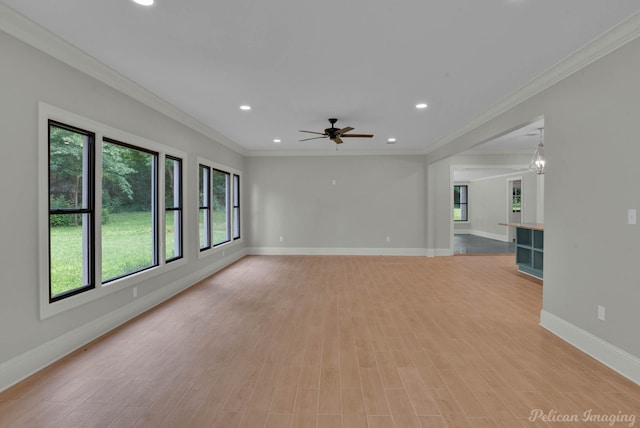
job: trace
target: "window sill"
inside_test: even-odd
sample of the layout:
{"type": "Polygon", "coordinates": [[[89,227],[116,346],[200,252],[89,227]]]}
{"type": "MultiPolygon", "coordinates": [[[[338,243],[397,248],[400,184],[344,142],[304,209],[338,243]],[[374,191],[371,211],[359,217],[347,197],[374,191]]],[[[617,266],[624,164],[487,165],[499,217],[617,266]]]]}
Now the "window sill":
{"type": "Polygon", "coordinates": [[[130,288],[156,276],[164,274],[187,264],[187,260],[184,258],[167,263],[103,284],[97,285],[96,288],[84,292],[49,304],[48,296],[42,296],[40,312],[40,319],[42,320],[100,299],[108,295],[130,288]]]}

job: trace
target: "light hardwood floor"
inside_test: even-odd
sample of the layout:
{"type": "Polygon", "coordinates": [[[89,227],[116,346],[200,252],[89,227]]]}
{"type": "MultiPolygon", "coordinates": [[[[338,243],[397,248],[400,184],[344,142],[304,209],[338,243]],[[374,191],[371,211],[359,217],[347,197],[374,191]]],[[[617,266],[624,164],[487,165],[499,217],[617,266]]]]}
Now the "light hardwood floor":
{"type": "MultiPolygon", "coordinates": [[[[538,326],[541,303],[541,283],[517,273],[512,256],[442,257],[354,257],[250,256],[242,260],[8,390],[0,394],[0,427],[261,427],[376,428],[447,427],[610,426],[608,421],[583,422],[584,411],[601,416],[635,416],[640,427],[640,388],[538,326]],[[578,423],[528,421],[534,408],[550,416],[580,417],[578,423]]],[[[614,426],[631,426],[629,421],[614,426]]]]}

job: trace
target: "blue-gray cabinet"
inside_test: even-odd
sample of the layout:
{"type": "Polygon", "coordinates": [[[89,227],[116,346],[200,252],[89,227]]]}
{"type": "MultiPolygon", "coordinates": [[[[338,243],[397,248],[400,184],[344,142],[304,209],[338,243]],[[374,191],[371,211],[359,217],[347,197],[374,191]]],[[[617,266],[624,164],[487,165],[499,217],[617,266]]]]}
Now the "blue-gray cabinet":
{"type": "Polygon", "coordinates": [[[531,275],[543,280],[543,264],[544,242],[544,230],[527,228],[528,227],[516,227],[516,247],[515,251],[516,257],[516,262],[520,271],[531,275]]]}
{"type": "Polygon", "coordinates": [[[514,227],[516,231],[516,246],[515,250],[516,262],[520,271],[543,280],[543,265],[544,243],[544,224],[512,223],[498,223],[503,226],[514,227]]]}

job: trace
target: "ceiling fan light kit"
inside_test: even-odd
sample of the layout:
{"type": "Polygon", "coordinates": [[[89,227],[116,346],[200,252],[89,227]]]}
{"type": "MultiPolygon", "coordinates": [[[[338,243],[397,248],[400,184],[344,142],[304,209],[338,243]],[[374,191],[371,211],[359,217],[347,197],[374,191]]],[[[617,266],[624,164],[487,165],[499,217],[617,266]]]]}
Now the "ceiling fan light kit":
{"type": "Polygon", "coordinates": [[[348,132],[355,130],[351,127],[340,128],[336,128],[335,125],[338,119],[334,118],[327,119],[331,123],[331,128],[327,128],[322,132],[299,130],[299,132],[302,132],[320,135],[319,137],[314,137],[303,139],[298,141],[307,141],[311,140],[324,138],[328,138],[333,141],[337,144],[341,144],[344,142],[341,138],[372,138],[374,134],[349,134],[348,132]]]}

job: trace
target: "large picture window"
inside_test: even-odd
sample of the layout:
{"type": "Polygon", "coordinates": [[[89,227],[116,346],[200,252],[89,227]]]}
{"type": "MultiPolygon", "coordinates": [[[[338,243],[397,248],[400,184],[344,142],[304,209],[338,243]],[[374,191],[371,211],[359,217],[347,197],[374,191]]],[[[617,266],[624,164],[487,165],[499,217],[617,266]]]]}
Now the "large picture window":
{"type": "Polygon", "coordinates": [[[102,149],[102,281],[106,282],[158,265],[157,226],[157,153],[148,151],[120,142],[104,138],[102,149]]]}
{"type": "MultiPolygon", "coordinates": [[[[39,187],[40,211],[38,215],[39,229],[40,314],[43,319],[130,286],[184,264],[183,163],[184,153],[174,149],[47,105],[40,102],[39,187]]],[[[137,296],[137,288],[132,295],[137,296]]]]}
{"type": "Polygon", "coordinates": [[[48,125],[49,192],[49,302],[55,301],[95,287],[95,269],[93,243],[94,239],[94,196],[93,187],[94,165],[94,143],[95,137],[93,133],[50,121],[48,125]]]}
{"type": "Polygon", "coordinates": [[[454,221],[468,221],[468,185],[454,185],[454,203],[453,207],[454,217],[454,221]]]}

